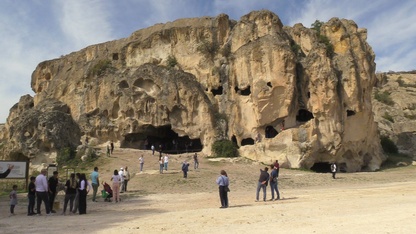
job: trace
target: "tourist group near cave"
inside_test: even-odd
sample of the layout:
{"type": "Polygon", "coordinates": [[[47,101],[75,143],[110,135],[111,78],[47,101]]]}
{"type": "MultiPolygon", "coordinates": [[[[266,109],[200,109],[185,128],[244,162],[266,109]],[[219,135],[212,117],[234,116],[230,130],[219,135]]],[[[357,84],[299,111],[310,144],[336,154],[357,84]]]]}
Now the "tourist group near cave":
{"type": "MultiPolygon", "coordinates": [[[[54,171],[52,176],[47,179],[47,170],[43,169],[37,177],[31,177],[28,187],[28,200],[27,215],[30,216],[36,215],[41,216],[42,212],[41,206],[44,202],[45,211],[46,216],[52,216],[56,212],[54,207],[58,206],[55,199],[60,187],[64,186],[65,193],[61,215],[87,214],[87,195],[92,189],[92,202],[97,202],[97,197],[102,197],[104,201],[117,203],[121,201],[120,193],[127,192],[127,186],[130,179],[130,173],[127,166],[118,170],[116,169],[110,179],[112,186],[102,181],[103,189],[99,195],[98,190],[100,183],[100,176],[98,171],[98,167],[95,167],[91,174],[87,176],[85,173],[72,173],[64,185],[59,182],[58,177],[58,171],[54,171]],[[86,178],[89,177],[90,181],[86,178]]],[[[263,191],[262,201],[266,201],[267,187],[270,183],[271,193],[271,199],[268,201],[280,200],[280,195],[278,187],[279,167],[277,159],[274,164],[270,165],[271,171],[269,175],[269,168],[260,169],[260,176],[257,184],[256,197],[256,202],[260,201],[260,191],[263,191]]],[[[219,194],[221,205],[220,209],[228,208],[228,195],[230,182],[227,174],[225,170],[221,170],[216,182],[219,188],[219,194]]],[[[15,215],[14,209],[17,204],[17,186],[14,185],[10,194],[10,216],[15,215]]],[[[163,155],[160,151],[159,160],[159,170],[160,174],[168,170],[169,154],[163,155]]],[[[189,168],[189,163],[185,160],[182,164],[183,177],[186,179],[189,168]]],[[[197,152],[192,155],[193,161],[193,166],[196,171],[199,167],[199,162],[197,152]]],[[[143,173],[144,158],[142,154],[139,159],[139,163],[140,173],[143,173]]],[[[3,179],[14,168],[11,165],[4,174],[3,179]]],[[[154,150],[151,154],[154,155],[154,150]]]]}

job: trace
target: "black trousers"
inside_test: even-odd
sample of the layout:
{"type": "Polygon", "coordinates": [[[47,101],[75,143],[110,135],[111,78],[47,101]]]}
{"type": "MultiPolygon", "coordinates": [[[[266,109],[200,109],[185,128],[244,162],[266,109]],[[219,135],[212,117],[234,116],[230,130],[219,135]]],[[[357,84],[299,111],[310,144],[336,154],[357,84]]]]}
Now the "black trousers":
{"type": "Polygon", "coordinates": [[[33,214],[34,212],[35,201],[36,195],[30,195],[29,193],[28,198],[29,202],[28,203],[28,214],[33,214]]]}
{"type": "Polygon", "coordinates": [[[37,200],[37,213],[40,214],[41,212],[41,205],[42,201],[43,201],[45,205],[46,213],[49,214],[50,212],[50,208],[49,197],[48,192],[36,192],[37,200]]]}
{"type": "Polygon", "coordinates": [[[226,191],[226,187],[224,186],[219,186],[219,194],[221,202],[221,206],[224,207],[228,207],[228,192],[226,191]]]}
{"type": "Polygon", "coordinates": [[[79,190],[79,204],[78,211],[79,209],[79,214],[86,214],[87,204],[87,203],[86,199],[87,195],[85,188],[84,190],[79,190]]]}
{"type": "Polygon", "coordinates": [[[53,210],[54,210],[53,208],[56,195],[56,191],[51,191],[49,194],[50,209],[53,210]]]}

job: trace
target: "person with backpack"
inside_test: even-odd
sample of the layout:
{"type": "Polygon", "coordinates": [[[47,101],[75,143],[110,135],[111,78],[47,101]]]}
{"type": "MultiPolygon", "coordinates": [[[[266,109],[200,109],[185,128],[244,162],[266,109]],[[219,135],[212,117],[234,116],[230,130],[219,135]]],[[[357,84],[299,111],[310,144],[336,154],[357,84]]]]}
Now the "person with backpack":
{"type": "Polygon", "coordinates": [[[182,169],[184,178],[187,178],[187,173],[189,169],[189,163],[185,160],[182,164],[182,169]]]}

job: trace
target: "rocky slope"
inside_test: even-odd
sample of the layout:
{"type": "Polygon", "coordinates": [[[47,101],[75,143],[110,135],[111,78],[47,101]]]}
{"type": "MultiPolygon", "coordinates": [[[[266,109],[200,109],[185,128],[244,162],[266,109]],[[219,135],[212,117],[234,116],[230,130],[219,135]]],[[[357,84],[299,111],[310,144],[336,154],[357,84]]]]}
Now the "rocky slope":
{"type": "MultiPolygon", "coordinates": [[[[241,156],[268,163],[278,159],[285,168],[315,168],[326,167],[329,162],[337,162],[343,171],[377,170],[385,158],[382,152],[376,125],[373,118],[371,97],[373,85],[376,81],[375,72],[374,53],[366,41],[366,30],[359,28],[353,21],[335,18],[314,29],[298,24],[292,27],[283,26],[278,16],[268,11],[254,11],[244,16],[238,21],[231,20],[224,14],[214,17],[182,19],[164,24],[159,24],[134,32],[130,37],[91,46],[60,58],[40,63],[33,73],[31,85],[35,93],[33,105],[19,110],[13,107],[3,131],[3,158],[9,158],[17,154],[25,156],[38,155],[39,148],[27,150],[27,144],[34,141],[44,143],[44,133],[55,126],[39,126],[38,122],[17,128],[23,117],[29,118],[25,111],[43,111],[42,115],[49,115],[54,108],[42,109],[41,103],[52,102],[51,106],[66,106],[67,110],[60,110],[60,115],[72,117],[53,120],[66,125],[76,123],[66,132],[67,146],[89,139],[99,145],[113,140],[117,146],[139,148],[162,145],[168,151],[201,149],[207,155],[211,154],[211,146],[218,139],[229,139],[237,144],[241,156]],[[25,138],[15,136],[26,132],[31,133],[25,138]],[[15,133],[18,128],[22,133],[15,133]]],[[[49,152],[56,152],[63,144],[47,144],[49,152]]],[[[47,160],[54,160],[53,155],[47,160]]]]}

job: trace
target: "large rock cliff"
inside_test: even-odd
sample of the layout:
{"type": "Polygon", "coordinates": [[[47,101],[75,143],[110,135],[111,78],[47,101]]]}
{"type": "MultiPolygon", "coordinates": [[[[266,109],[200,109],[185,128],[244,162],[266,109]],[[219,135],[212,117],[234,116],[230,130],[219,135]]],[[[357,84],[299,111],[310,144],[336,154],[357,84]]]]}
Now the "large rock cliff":
{"type": "MultiPolygon", "coordinates": [[[[91,46],[60,58],[40,63],[33,73],[31,85],[35,93],[32,107],[26,107],[25,111],[38,110],[42,103],[52,101],[67,106],[68,111],[60,111],[73,119],[60,119],[63,124],[75,122],[82,134],[68,132],[69,140],[79,142],[87,136],[102,144],[113,140],[122,147],[147,147],[151,144],[163,144],[165,150],[187,149],[194,150],[201,148],[204,153],[210,155],[212,143],[219,139],[230,139],[238,145],[240,155],[266,163],[278,160],[282,166],[294,168],[311,168],[337,161],[343,171],[377,170],[384,159],[372,112],[371,95],[375,77],[374,53],[366,41],[366,30],[358,28],[353,21],[335,18],[321,25],[318,31],[298,24],[293,27],[283,26],[278,16],[268,11],[256,11],[244,16],[238,21],[231,20],[224,14],[211,18],[182,19],[164,24],[159,24],[134,32],[130,37],[91,46]]],[[[16,141],[16,125],[26,114],[13,108],[3,131],[3,142],[16,141]]],[[[6,144],[2,147],[5,159],[17,152],[29,156],[23,147],[10,147],[6,144]]],[[[54,144],[48,150],[60,148],[54,144]]]]}

